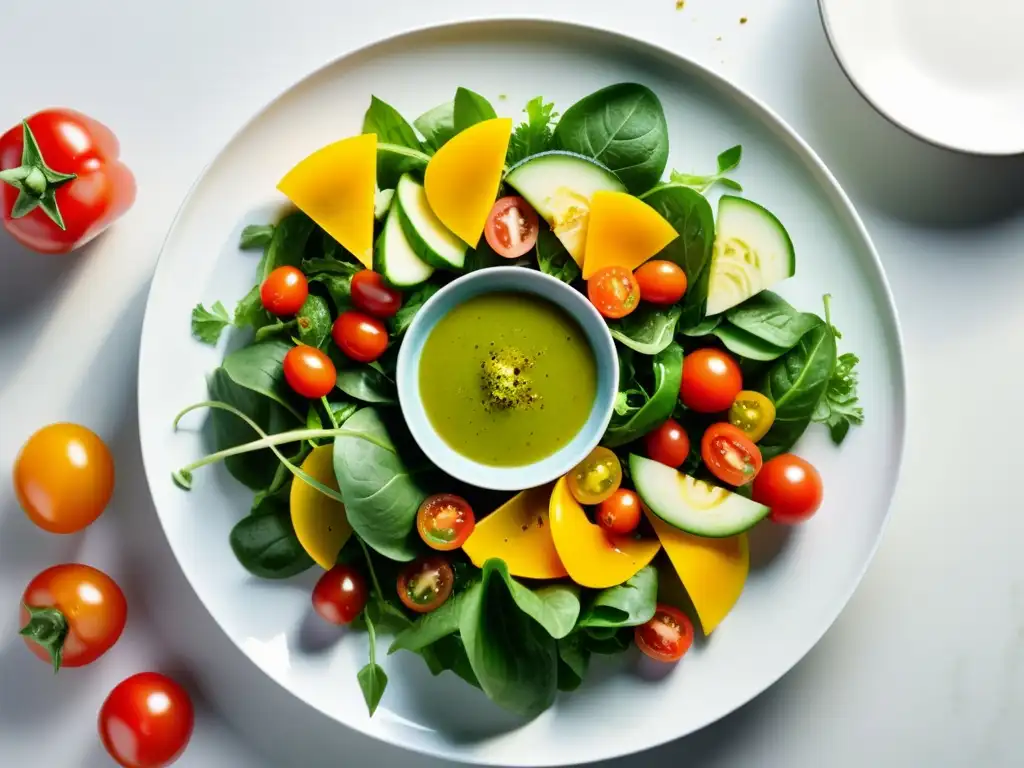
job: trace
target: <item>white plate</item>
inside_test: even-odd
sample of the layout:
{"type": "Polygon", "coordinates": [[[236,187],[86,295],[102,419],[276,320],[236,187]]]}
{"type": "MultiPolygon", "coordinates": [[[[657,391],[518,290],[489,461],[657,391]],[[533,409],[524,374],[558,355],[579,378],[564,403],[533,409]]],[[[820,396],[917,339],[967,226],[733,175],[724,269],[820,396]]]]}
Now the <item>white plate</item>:
{"type": "Polygon", "coordinates": [[[139,390],[141,440],[147,476],[166,535],[196,593],[233,641],[266,673],[307,703],[354,729],[410,749],[482,764],[555,765],[582,763],[639,751],[691,733],[739,707],[781,677],[816,643],[847,602],[878,544],[897,477],[903,445],[905,390],[901,346],[895,312],[879,260],[850,202],[812,150],[766,107],[712,73],[669,52],[610,33],[563,24],[502,21],[464,24],[407,34],[346,56],[294,86],[251,121],[218,156],[193,189],[171,231],[154,276],[142,335],[139,390]],[[228,531],[249,508],[250,494],[220,467],[198,471],[191,494],[174,487],[170,471],[205,453],[199,432],[171,432],[172,417],[183,406],[207,398],[204,379],[225,353],[189,338],[189,315],[196,303],[223,300],[228,307],[251,287],[257,256],[236,250],[242,226],[267,220],[281,203],[275,183],[297,160],[326,143],[357,132],[372,92],[412,117],[449,98],[461,84],[492,98],[500,113],[517,116],[527,100],[540,93],[563,108],[590,91],[618,81],[639,81],[651,86],[665,104],[673,143],[670,166],[695,173],[713,170],[716,153],[739,142],[745,147],[739,177],[751,197],[772,209],[789,229],[798,253],[798,273],[782,290],[799,307],[820,312],[822,293],[832,292],[835,320],[843,332],[842,348],[861,355],[861,396],[868,420],[837,450],[821,427],[813,428],[799,447],[822,471],[827,501],[812,523],[792,532],[765,524],[754,537],[754,566],[741,602],[708,642],[699,644],[678,667],[640,665],[634,653],[605,663],[598,658],[584,687],[529,724],[517,721],[449,673],[433,679],[420,659],[403,652],[384,660],[391,683],[375,718],[369,719],[354,674],[366,661],[366,636],[354,634],[326,645],[311,614],[309,594],[316,572],[280,584],[252,578],[237,564],[228,546],[228,531]],[[604,725],[608,711],[616,712],[614,730],[604,725]]]}
{"type": "Polygon", "coordinates": [[[1024,4],[1010,0],[977,0],[968,4],[954,0],[819,0],[824,26],[838,60],[853,84],[877,110],[897,125],[925,141],[954,150],[983,155],[1010,155],[1024,152],[1024,58],[1019,55],[1021,29],[1024,24],[1024,4]]]}

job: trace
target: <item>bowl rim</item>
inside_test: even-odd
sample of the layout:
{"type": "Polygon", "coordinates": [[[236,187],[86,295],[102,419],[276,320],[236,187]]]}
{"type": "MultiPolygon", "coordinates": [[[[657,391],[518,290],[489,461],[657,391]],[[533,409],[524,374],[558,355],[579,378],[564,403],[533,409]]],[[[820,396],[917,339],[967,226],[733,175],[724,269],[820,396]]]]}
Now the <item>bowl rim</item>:
{"type": "Polygon", "coordinates": [[[400,409],[415,442],[432,463],[446,473],[475,487],[499,491],[518,491],[543,485],[564,475],[581,461],[600,443],[612,417],[619,376],[619,364],[614,341],[606,322],[589,300],[570,285],[540,271],[512,264],[477,270],[460,276],[440,289],[423,304],[406,332],[398,356],[396,379],[400,409]],[[559,307],[579,324],[594,355],[597,371],[595,399],[590,413],[571,440],[553,453],[528,464],[517,466],[496,466],[480,463],[458,452],[443,440],[432,425],[420,398],[420,379],[418,374],[424,343],[437,324],[461,302],[484,295],[509,292],[534,295],[559,307]],[[565,297],[564,302],[553,297],[559,294],[565,297]]]}

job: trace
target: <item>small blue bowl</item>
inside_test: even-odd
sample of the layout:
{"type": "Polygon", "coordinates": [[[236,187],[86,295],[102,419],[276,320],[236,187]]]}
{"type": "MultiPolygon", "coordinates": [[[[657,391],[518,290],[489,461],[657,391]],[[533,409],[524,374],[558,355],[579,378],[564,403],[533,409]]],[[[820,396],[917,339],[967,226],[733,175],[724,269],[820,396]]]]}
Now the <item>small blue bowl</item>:
{"type": "Polygon", "coordinates": [[[483,269],[456,279],[439,291],[424,304],[407,331],[400,350],[397,365],[397,382],[399,398],[404,417],[417,444],[434,464],[449,475],[475,486],[494,490],[517,491],[538,486],[561,477],[587,456],[598,444],[609,424],[618,388],[619,368],[614,343],[604,320],[589,301],[571,286],[533,269],[510,266],[483,269]],[[569,313],[581,327],[595,355],[598,376],[595,400],[587,421],[571,441],[552,455],[530,464],[517,467],[499,467],[478,463],[457,452],[436,433],[424,409],[419,388],[419,370],[422,351],[426,340],[438,321],[457,305],[477,296],[498,292],[519,292],[534,295],[554,303],[569,313]]]}

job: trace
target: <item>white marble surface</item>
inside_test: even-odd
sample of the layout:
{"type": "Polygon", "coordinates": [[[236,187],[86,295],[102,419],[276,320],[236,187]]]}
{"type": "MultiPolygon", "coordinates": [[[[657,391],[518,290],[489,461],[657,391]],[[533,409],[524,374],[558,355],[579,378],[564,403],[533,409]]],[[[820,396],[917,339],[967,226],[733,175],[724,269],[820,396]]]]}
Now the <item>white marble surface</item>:
{"type": "MultiPolygon", "coordinates": [[[[362,7],[336,0],[221,0],[178,0],[15,3],[3,7],[7,69],[0,83],[0,126],[47,105],[72,105],[114,127],[140,183],[139,201],[127,219],[77,257],[61,259],[28,255],[0,234],[0,467],[10,467],[22,440],[42,424],[68,418],[95,428],[116,451],[118,483],[113,506],[84,535],[58,539],[32,528],[15,504],[8,471],[0,472],[0,607],[0,731],[0,765],[112,766],[95,737],[95,714],[107,691],[122,678],[145,667],[170,671],[191,687],[199,707],[196,735],[180,766],[440,766],[444,763],[376,744],[315,714],[269,681],[238,653],[193,596],[164,542],[141,474],[134,397],[139,329],[149,276],[174,212],[200,169],[248,116],[299,77],[346,51],[397,31],[453,18],[508,15],[508,3],[463,0],[393,1],[362,7]],[[45,566],[75,557],[105,568],[124,586],[131,607],[128,629],[116,648],[94,667],[53,674],[29,655],[14,635],[19,595],[28,579],[45,566]]],[[[628,768],[660,763],[712,766],[1020,766],[1019,723],[1024,721],[1024,567],[1016,418],[1024,310],[1016,292],[1024,287],[1024,159],[967,158],[922,145],[880,119],[849,86],[829,51],[811,0],[690,0],[677,12],[673,0],[647,0],[629,5],[598,0],[518,0],[514,13],[584,21],[666,44],[721,72],[769,103],[814,145],[858,205],[884,259],[903,321],[912,389],[908,453],[891,523],[878,556],[848,608],[815,650],[776,686],[737,713],[689,739],[606,766],[628,768]]]]}

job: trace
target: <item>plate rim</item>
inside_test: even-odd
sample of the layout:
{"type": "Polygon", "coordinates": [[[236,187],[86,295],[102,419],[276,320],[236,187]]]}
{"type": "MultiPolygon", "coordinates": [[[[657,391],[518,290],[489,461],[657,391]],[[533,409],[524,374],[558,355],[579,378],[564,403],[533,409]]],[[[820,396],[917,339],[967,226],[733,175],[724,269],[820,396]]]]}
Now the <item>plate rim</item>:
{"type": "MultiPolygon", "coordinates": [[[[595,35],[688,69],[753,110],[755,116],[796,147],[834,196],[836,213],[843,216],[867,253],[879,279],[879,297],[892,315],[893,346],[889,351],[897,393],[894,405],[900,419],[893,426],[895,457],[892,486],[878,532],[859,571],[819,629],[786,669],[768,678],[767,684],[724,709],[702,718],[697,726],[682,733],[670,732],[644,745],[618,746],[594,760],[610,760],[657,748],[696,733],[744,707],[792,671],[821,640],[848,605],[876,555],[892,516],[892,506],[900,481],[905,458],[908,415],[908,384],[904,336],[896,303],[881,258],[864,223],[844,188],[812,147],[785,119],[753,93],[698,61],[659,42],[644,39],[605,26],[564,19],[548,19],[535,14],[482,16],[417,25],[375,38],[349,50],[308,71],[277,92],[237,128],[214,152],[185,194],[163,238],[147,292],[145,310],[140,334],[136,391],[137,403],[143,404],[142,384],[145,342],[152,332],[148,327],[155,322],[150,309],[158,275],[171,240],[190,203],[216,162],[244,133],[296,87],[351,58],[362,56],[396,43],[446,31],[496,27],[511,24],[536,25],[572,33],[595,35]]],[[[149,479],[153,471],[147,462],[140,407],[138,411],[141,456],[148,490],[162,531],[177,564],[197,599],[223,633],[256,669],[293,697],[330,720],[362,736],[413,752],[464,764],[499,766],[491,757],[431,748],[422,744],[411,745],[339,720],[306,700],[258,664],[215,615],[177,556],[149,479]]],[[[528,763],[532,765],[556,766],[576,764],[558,759],[528,763]]]]}

